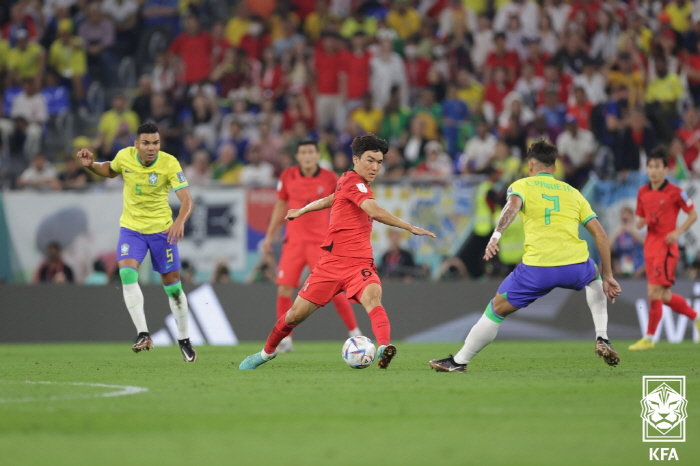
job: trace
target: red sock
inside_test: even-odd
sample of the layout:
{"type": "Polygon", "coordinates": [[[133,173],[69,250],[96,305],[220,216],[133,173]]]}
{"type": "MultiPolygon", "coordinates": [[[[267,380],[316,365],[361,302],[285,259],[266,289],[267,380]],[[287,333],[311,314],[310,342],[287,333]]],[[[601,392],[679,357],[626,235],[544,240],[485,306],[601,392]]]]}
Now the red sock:
{"type": "Polygon", "coordinates": [[[336,295],[332,300],[338,314],[343,321],[349,332],[357,328],[357,323],[355,315],[353,310],[345,294],[341,293],[336,295]]]}
{"type": "Polygon", "coordinates": [[[286,314],[292,306],[292,297],[286,297],[278,295],[277,298],[276,311],[277,319],[278,319],[286,314]]]}
{"type": "Polygon", "coordinates": [[[265,353],[270,354],[274,353],[275,350],[283,338],[287,336],[291,333],[292,329],[296,327],[296,325],[290,325],[285,322],[285,318],[284,316],[278,319],[270,334],[267,339],[264,349],[265,353]]]}
{"type": "Polygon", "coordinates": [[[389,320],[385,310],[382,306],[376,306],[369,314],[370,319],[374,335],[377,340],[379,346],[390,344],[390,334],[391,328],[389,320]]]}
{"type": "Polygon", "coordinates": [[[662,299],[652,300],[650,302],[649,317],[648,324],[647,335],[654,335],[656,331],[662,315],[662,299]]]}
{"type": "Polygon", "coordinates": [[[681,296],[677,294],[672,294],[670,301],[667,304],[674,312],[682,314],[689,318],[692,321],[694,321],[698,314],[688,305],[686,300],[681,296]]]}

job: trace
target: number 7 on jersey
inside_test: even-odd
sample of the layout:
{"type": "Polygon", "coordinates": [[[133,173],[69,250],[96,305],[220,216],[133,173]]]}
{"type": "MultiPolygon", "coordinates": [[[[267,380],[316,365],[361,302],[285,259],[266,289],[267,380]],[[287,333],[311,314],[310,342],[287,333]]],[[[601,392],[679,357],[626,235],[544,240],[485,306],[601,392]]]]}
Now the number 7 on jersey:
{"type": "Polygon", "coordinates": [[[546,200],[554,203],[554,209],[545,208],[545,225],[550,225],[551,221],[551,212],[560,212],[559,201],[559,196],[549,196],[545,194],[542,194],[542,197],[546,200]]]}

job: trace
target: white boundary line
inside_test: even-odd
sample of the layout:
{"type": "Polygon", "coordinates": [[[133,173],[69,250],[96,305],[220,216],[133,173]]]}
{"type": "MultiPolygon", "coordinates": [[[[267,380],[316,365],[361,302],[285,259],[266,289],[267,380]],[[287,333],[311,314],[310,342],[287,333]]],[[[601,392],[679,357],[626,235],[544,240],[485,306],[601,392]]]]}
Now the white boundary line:
{"type": "Polygon", "coordinates": [[[22,381],[0,380],[0,383],[19,383],[32,384],[61,385],[84,386],[117,389],[113,391],[102,393],[78,395],[51,396],[45,397],[6,398],[0,398],[0,403],[14,403],[27,402],[54,401],[75,399],[103,398],[120,396],[133,395],[148,391],[148,387],[117,385],[97,383],[75,382],[32,381],[28,380],[22,381]]]}

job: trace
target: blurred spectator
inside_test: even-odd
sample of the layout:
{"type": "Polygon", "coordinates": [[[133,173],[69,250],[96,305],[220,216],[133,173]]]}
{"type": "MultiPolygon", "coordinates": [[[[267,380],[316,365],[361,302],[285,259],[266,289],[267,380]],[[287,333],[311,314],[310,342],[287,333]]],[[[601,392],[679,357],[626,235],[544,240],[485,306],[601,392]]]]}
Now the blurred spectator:
{"type": "Polygon", "coordinates": [[[526,46],[525,42],[528,38],[524,35],[520,20],[517,16],[511,16],[508,20],[505,32],[506,40],[506,49],[515,52],[520,60],[526,59],[527,54],[526,46]]]}
{"type": "Polygon", "coordinates": [[[379,271],[381,278],[396,279],[410,281],[416,271],[416,267],[412,253],[405,249],[401,248],[401,232],[395,229],[388,229],[389,249],[383,255],[379,267],[379,271]]]}
{"type": "Polygon", "coordinates": [[[350,159],[347,154],[343,151],[337,151],[333,154],[332,161],[332,170],[339,176],[350,169],[350,159]]]}
{"type": "Polygon", "coordinates": [[[424,89],[428,87],[428,72],[434,64],[428,58],[422,57],[417,55],[417,48],[415,43],[409,42],[404,49],[406,72],[409,90],[409,102],[416,102],[424,89]]]}
{"type": "Polygon", "coordinates": [[[424,148],[428,141],[425,137],[425,120],[417,116],[416,116],[411,119],[409,126],[408,131],[403,133],[399,146],[402,150],[402,154],[404,158],[410,166],[415,166],[423,160],[424,148]]]}
{"type": "Polygon", "coordinates": [[[42,136],[43,132],[42,126],[46,123],[49,117],[47,104],[43,95],[37,91],[34,79],[26,78],[23,81],[22,91],[15,97],[10,110],[9,118],[0,119],[0,129],[1,143],[8,143],[11,152],[15,152],[12,148],[16,148],[27,156],[35,154],[41,151],[42,136]]]}
{"type": "Polygon", "coordinates": [[[185,259],[181,261],[180,277],[183,284],[196,284],[196,271],[195,267],[191,264],[189,260],[185,259]]]}
{"type": "Polygon", "coordinates": [[[13,36],[15,40],[15,45],[7,51],[7,55],[2,55],[8,70],[6,87],[19,86],[24,79],[33,79],[37,88],[40,88],[44,70],[46,58],[45,52],[42,46],[36,42],[30,40],[28,31],[24,28],[14,29],[13,36]]]}
{"type": "Polygon", "coordinates": [[[629,125],[624,125],[618,137],[618,141],[614,155],[614,167],[616,172],[621,175],[622,179],[625,179],[628,171],[639,171],[643,154],[650,154],[657,144],[657,139],[652,127],[648,125],[644,113],[638,110],[633,110],[629,117],[629,125]]]}
{"type": "Polygon", "coordinates": [[[457,85],[458,89],[457,94],[458,98],[465,102],[469,110],[473,113],[476,108],[479,107],[484,98],[484,86],[474,78],[472,74],[466,69],[459,69],[457,75],[457,85]]]}
{"type": "Polygon", "coordinates": [[[548,130],[553,134],[558,135],[564,128],[566,113],[566,107],[559,99],[559,92],[556,87],[549,86],[545,91],[544,98],[544,104],[539,107],[538,112],[544,116],[548,130]]]}
{"type": "Polygon", "coordinates": [[[700,152],[700,115],[695,107],[690,106],[686,111],[683,117],[683,125],[675,132],[675,136],[681,139],[686,147],[683,156],[686,166],[690,167],[694,166],[700,152]]]}
{"type": "Polygon", "coordinates": [[[513,16],[520,18],[520,21],[523,26],[524,31],[527,36],[533,36],[537,35],[537,26],[539,22],[540,12],[539,7],[533,0],[512,0],[501,3],[500,7],[497,12],[493,24],[494,31],[502,32],[506,30],[508,19],[513,16]]]}
{"type": "Polygon", "coordinates": [[[37,271],[35,278],[35,282],[40,283],[73,283],[74,279],[73,271],[70,266],[64,263],[61,254],[61,248],[58,243],[54,242],[48,245],[47,254],[46,258],[37,271]]]}
{"type": "Polygon", "coordinates": [[[86,48],[88,72],[92,80],[102,81],[108,88],[116,84],[117,59],[113,53],[113,47],[115,43],[115,27],[110,18],[105,16],[101,10],[99,2],[92,2],[86,8],[86,21],[81,24],[78,29],[78,34],[86,48]]]}
{"type": "Polygon", "coordinates": [[[232,47],[238,47],[243,37],[248,31],[250,24],[250,13],[245,2],[241,1],[237,3],[235,13],[228,21],[225,28],[225,35],[232,47]]]}
{"type": "Polygon", "coordinates": [[[216,266],[214,272],[212,276],[212,283],[231,283],[231,278],[228,266],[223,262],[219,262],[216,266]]]}
{"type": "Polygon", "coordinates": [[[501,78],[502,82],[515,82],[520,72],[520,64],[519,59],[516,53],[506,49],[506,37],[504,32],[495,33],[494,40],[494,49],[490,52],[485,61],[483,74],[484,82],[488,84],[492,82],[496,70],[501,69],[505,74],[505,79],[501,78]]]}
{"type": "MultiPolygon", "coordinates": [[[[270,131],[275,135],[280,135],[282,127],[282,114],[276,110],[274,101],[270,99],[264,99],[261,104],[260,110],[258,114],[258,119],[261,123],[264,122],[270,126],[270,131]]],[[[261,134],[262,130],[260,130],[261,134]]]]}
{"type": "Polygon", "coordinates": [[[608,85],[615,87],[625,87],[629,92],[627,100],[630,108],[634,108],[638,103],[643,101],[644,83],[643,68],[638,66],[636,70],[633,61],[633,55],[627,52],[621,52],[618,57],[616,70],[611,70],[608,75],[608,85]]]}
{"type": "Polygon", "coordinates": [[[247,164],[241,169],[240,176],[240,183],[245,186],[270,186],[274,185],[274,177],[275,167],[270,163],[263,160],[259,145],[254,143],[249,146],[246,156],[247,160],[247,164]]]}
{"type": "Polygon", "coordinates": [[[406,164],[403,158],[399,152],[394,146],[390,146],[388,151],[384,158],[382,177],[381,179],[385,181],[400,181],[406,174],[406,164]]]}
{"type": "Polygon", "coordinates": [[[63,172],[59,174],[58,178],[64,190],[79,190],[87,187],[90,180],[86,171],[80,164],[80,167],[75,157],[68,157],[65,161],[63,172]]]}
{"type": "Polygon", "coordinates": [[[438,19],[438,37],[444,38],[452,34],[457,24],[463,25],[466,29],[466,32],[473,34],[477,32],[477,16],[473,9],[469,7],[461,0],[449,0],[448,4],[441,12],[438,19]]]}
{"type": "Polygon", "coordinates": [[[498,141],[495,145],[491,162],[491,166],[498,171],[501,175],[500,181],[506,184],[509,184],[520,177],[521,157],[514,156],[514,152],[506,142],[502,141],[498,141]]]}
{"type": "Polygon", "coordinates": [[[341,60],[342,56],[339,49],[338,39],[335,35],[328,33],[323,33],[319,44],[316,48],[314,54],[314,73],[316,77],[316,90],[315,105],[316,127],[321,129],[333,124],[337,131],[345,126],[339,86],[340,74],[343,68],[341,60]]]}
{"type": "Polygon", "coordinates": [[[613,270],[616,275],[622,275],[630,277],[639,278],[644,277],[644,238],[635,225],[635,215],[633,209],[628,206],[623,206],[620,211],[620,221],[616,229],[610,234],[613,257],[613,270]]]}
{"type": "Polygon", "coordinates": [[[411,118],[411,113],[410,108],[401,105],[400,90],[396,85],[392,90],[390,99],[384,109],[384,116],[381,127],[379,131],[379,137],[386,140],[391,144],[397,144],[402,134],[406,129],[411,118]]]}
{"type": "Polygon", "coordinates": [[[366,132],[376,134],[379,130],[382,123],[383,115],[383,110],[376,108],[373,104],[371,94],[367,93],[362,99],[362,106],[354,110],[351,114],[350,119],[358,124],[366,132]]]}
{"type": "Polygon", "coordinates": [[[520,77],[516,82],[513,90],[519,93],[522,97],[526,105],[531,108],[535,108],[537,101],[537,97],[543,89],[545,82],[543,77],[536,76],[534,66],[529,62],[525,62],[522,67],[522,73],[520,77]]]}
{"type": "Polygon", "coordinates": [[[379,49],[376,55],[371,58],[370,63],[370,86],[374,103],[377,107],[382,108],[388,103],[394,86],[398,86],[400,99],[402,105],[408,105],[409,95],[408,83],[404,63],[400,56],[393,51],[393,41],[397,35],[391,30],[383,29],[377,32],[377,38],[379,41],[379,49]]]}
{"type": "Polygon", "coordinates": [[[314,127],[314,115],[310,104],[306,97],[302,94],[297,92],[292,92],[288,94],[288,103],[283,115],[282,129],[284,133],[290,133],[297,122],[303,122],[306,127],[314,127]]]}
{"type": "Polygon", "coordinates": [[[262,59],[263,51],[271,45],[270,37],[265,24],[261,18],[257,16],[251,16],[247,31],[240,41],[239,47],[245,51],[246,55],[259,61],[262,59]]]}
{"type": "MultiPolygon", "coordinates": [[[[237,154],[245,154],[250,140],[243,134],[241,122],[234,120],[228,124],[228,132],[219,139],[219,148],[223,145],[228,144],[235,146],[237,154]]],[[[222,126],[223,128],[227,120],[225,116],[222,126]]]]}
{"type": "Polygon", "coordinates": [[[612,12],[608,10],[602,9],[597,12],[597,29],[595,34],[592,39],[589,53],[590,57],[606,62],[610,63],[615,60],[618,48],[618,44],[620,36],[620,29],[615,20],[612,12]]]}
{"type": "Polygon", "coordinates": [[[199,18],[194,15],[189,15],[185,18],[184,25],[184,30],[170,45],[168,49],[169,53],[180,57],[184,66],[184,82],[188,85],[200,83],[208,79],[212,68],[211,60],[214,47],[214,43],[212,38],[209,33],[201,30],[199,18]]]}
{"type": "Polygon", "coordinates": [[[156,61],[155,66],[152,71],[152,84],[153,92],[160,93],[164,93],[170,97],[176,97],[179,93],[179,89],[183,81],[183,72],[181,63],[178,57],[170,55],[166,51],[161,51],[156,54],[156,61]]]}
{"type": "Polygon", "coordinates": [[[453,172],[453,165],[452,160],[448,154],[443,151],[441,144],[437,141],[429,141],[425,146],[425,154],[424,161],[416,166],[411,172],[412,177],[418,179],[423,178],[432,179],[438,181],[443,180],[447,180],[453,172]]]}
{"type": "Polygon", "coordinates": [[[679,34],[684,34],[690,29],[690,18],[693,11],[693,6],[692,2],[685,0],[670,0],[664,10],[670,18],[671,25],[674,31],[679,34]]]}
{"type": "Polygon", "coordinates": [[[562,41],[564,44],[552,58],[552,61],[558,64],[565,74],[581,74],[584,62],[589,59],[583,47],[583,41],[581,37],[578,33],[569,33],[562,41]]]}
{"type": "Polygon", "coordinates": [[[565,0],[550,0],[549,2],[545,2],[544,9],[544,14],[541,16],[548,16],[551,20],[554,30],[560,35],[563,31],[564,27],[568,20],[571,10],[571,6],[565,0]]]}
{"type": "Polygon", "coordinates": [[[85,278],[84,285],[105,285],[109,283],[109,278],[106,272],[106,267],[105,263],[100,259],[96,259],[93,264],[93,271],[85,278]]]}
{"type": "Polygon", "coordinates": [[[178,0],[144,0],[142,3],[141,14],[143,21],[143,25],[151,31],[156,30],[161,30],[166,31],[171,37],[179,32],[179,21],[178,0]]]}
{"type": "Polygon", "coordinates": [[[345,113],[349,115],[362,104],[362,99],[370,90],[369,84],[370,74],[370,62],[371,56],[365,45],[365,32],[359,31],[354,33],[350,41],[351,46],[350,50],[341,51],[341,59],[342,69],[339,76],[341,98],[344,102],[345,108],[345,113]]]}
{"type": "Polygon", "coordinates": [[[441,119],[442,134],[446,142],[447,148],[447,152],[452,156],[456,156],[461,149],[458,145],[459,139],[459,134],[462,123],[469,115],[469,110],[465,102],[458,98],[457,93],[457,86],[452,83],[447,85],[447,94],[445,100],[442,101],[441,111],[442,121],[441,119]]]}
{"type": "Polygon", "coordinates": [[[87,61],[85,51],[85,45],[80,37],[73,35],[73,22],[69,19],[63,19],[59,21],[57,29],[58,37],[52,44],[49,50],[48,64],[55,69],[67,84],[69,84],[74,98],[79,102],[84,98],[85,94],[83,79],[87,70],[87,61]]]}
{"type": "MultiPolygon", "coordinates": [[[[238,123],[240,127],[240,131],[242,136],[248,139],[256,139],[258,135],[258,131],[256,123],[256,117],[252,112],[244,94],[239,91],[230,96],[232,104],[231,105],[232,111],[226,115],[221,119],[221,123],[219,137],[226,137],[231,129],[231,123],[234,121],[238,123]]],[[[209,103],[211,110],[218,112],[218,108],[212,99],[209,103]]]]}
{"type": "Polygon", "coordinates": [[[180,150],[182,131],[183,129],[172,106],[168,104],[168,100],[165,94],[159,93],[151,95],[150,102],[150,108],[147,120],[154,122],[158,127],[161,138],[161,150],[165,151],[172,154],[176,154],[180,150]]]}
{"type": "Polygon", "coordinates": [[[418,104],[413,107],[413,117],[420,118],[424,121],[424,136],[429,139],[437,139],[439,135],[439,131],[438,130],[441,119],[441,106],[435,100],[435,93],[430,89],[425,89],[421,92],[418,104]]]}
{"type": "Polygon", "coordinates": [[[190,114],[185,121],[185,128],[201,138],[203,142],[208,149],[213,150],[217,144],[218,129],[221,120],[218,107],[215,101],[202,94],[198,94],[192,101],[192,109],[190,114]]]}
{"type": "Polygon", "coordinates": [[[212,58],[211,63],[212,70],[222,62],[226,51],[232,46],[225,35],[225,25],[222,20],[216,19],[211,27],[212,50],[211,53],[212,58]]]}
{"type": "Polygon", "coordinates": [[[678,117],[677,108],[677,102],[682,96],[684,92],[683,86],[679,77],[677,74],[668,72],[666,61],[663,59],[654,59],[655,73],[655,77],[649,83],[646,91],[647,115],[657,130],[660,138],[665,143],[669,142],[673,135],[674,125],[678,117]]]}
{"type": "Polygon", "coordinates": [[[124,94],[118,92],[112,99],[112,108],[102,114],[98,126],[98,135],[92,144],[92,148],[100,150],[105,157],[112,158],[111,147],[114,139],[119,132],[122,124],[126,124],[126,127],[129,134],[135,134],[137,128],[140,122],[136,113],[128,109],[128,102],[124,94]]]}
{"type": "Polygon", "coordinates": [[[494,33],[491,27],[491,22],[488,16],[483,14],[478,17],[477,24],[477,29],[473,37],[474,45],[471,49],[471,60],[476,69],[482,69],[482,68],[493,48],[494,37],[494,33]]]}
{"type": "MultiPolygon", "coordinates": [[[[584,61],[583,66],[583,72],[574,78],[573,83],[576,87],[580,87],[584,89],[587,98],[593,106],[604,103],[607,99],[607,96],[605,92],[606,81],[602,74],[597,70],[595,61],[589,59],[584,61]]],[[[611,72],[609,76],[613,73],[611,72]]]]}
{"type": "Polygon", "coordinates": [[[102,12],[110,19],[114,26],[116,33],[116,37],[115,52],[119,58],[133,54],[134,53],[139,35],[138,22],[139,2],[136,0],[103,0],[101,8],[102,12]]]}
{"type": "Polygon", "coordinates": [[[567,107],[567,114],[575,117],[580,128],[589,129],[590,125],[591,115],[593,109],[593,105],[587,97],[585,89],[582,87],[578,86],[574,88],[574,104],[567,107]]]}
{"type": "Polygon", "coordinates": [[[595,138],[591,132],[585,129],[579,128],[576,118],[570,115],[566,117],[566,129],[558,137],[556,141],[556,145],[559,155],[563,162],[566,175],[565,181],[572,186],[579,189],[584,185],[588,178],[589,173],[592,167],[596,146],[595,138]]]}
{"type": "Polygon", "coordinates": [[[195,152],[192,158],[192,163],[184,168],[184,173],[189,185],[195,186],[200,185],[205,185],[209,184],[213,177],[212,169],[210,165],[210,157],[208,151],[201,149],[195,152]]]}
{"type": "Polygon", "coordinates": [[[248,283],[273,283],[276,281],[277,269],[277,265],[275,255],[274,253],[262,253],[260,260],[252,270],[246,281],[248,283]]]}
{"type": "Polygon", "coordinates": [[[267,121],[262,121],[259,126],[260,135],[256,146],[262,160],[263,161],[272,165],[276,171],[279,170],[279,154],[282,149],[284,142],[282,137],[277,132],[273,132],[270,125],[267,121]]]}
{"type": "Polygon", "coordinates": [[[364,16],[362,9],[362,5],[358,5],[353,8],[350,16],[343,21],[339,31],[341,36],[346,39],[349,39],[360,33],[368,37],[373,38],[377,31],[378,25],[377,18],[370,16],[364,16]]]}
{"type": "Polygon", "coordinates": [[[494,153],[495,146],[497,141],[496,137],[488,131],[488,125],[484,120],[480,120],[476,126],[476,136],[470,139],[458,161],[458,168],[461,173],[480,173],[487,168],[494,153]]]}
{"type": "Polygon", "coordinates": [[[23,172],[17,180],[17,189],[31,188],[39,190],[53,190],[57,191],[62,188],[58,179],[56,171],[43,154],[37,154],[32,158],[30,166],[23,172]]]}
{"type": "Polygon", "coordinates": [[[695,106],[700,106],[700,34],[698,34],[693,44],[694,48],[686,57],[684,70],[687,77],[688,86],[688,90],[694,102],[695,106]]]}
{"type": "Polygon", "coordinates": [[[305,43],[305,37],[298,33],[297,34],[295,22],[289,17],[287,17],[282,20],[282,36],[277,39],[272,45],[275,55],[279,58],[286,50],[291,50],[299,43],[305,43]]]}
{"type": "Polygon", "coordinates": [[[65,114],[69,112],[70,108],[70,98],[68,89],[64,86],[59,84],[59,79],[57,74],[53,70],[49,70],[45,75],[44,83],[41,92],[46,101],[48,110],[49,117],[65,114]]]}
{"type": "Polygon", "coordinates": [[[210,77],[211,81],[219,85],[219,96],[229,98],[237,91],[247,94],[253,83],[253,70],[250,62],[246,56],[245,51],[230,48],[225,50],[221,62],[213,68],[210,77]]]}
{"type": "Polygon", "coordinates": [[[397,33],[399,38],[404,40],[420,30],[421,20],[419,13],[413,8],[409,4],[408,0],[394,0],[391,8],[386,18],[386,25],[397,33]]]}
{"type": "Polygon", "coordinates": [[[242,167],[242,163],[237,159],[238,155],[235,146],[228,144],[224,144],[218,148],[218,157],[212,165],[212,179],[227,184],[237,184],[240,182],[240,178],[242,167]]]}
{"type": "Polygon", "coordinates": [[[24,9],[27,5],[22,2],[18,2],[13,5],[10,10],[10,20],[6,23],[2,29],[2,37],[9,41],[11,47],[15,47],[18,39],[15,34],[18,30],[25,29],[28,33],[28,38],[32,40],[38,40],[38,35],[37,26],[31,15],[26,15],[24,9]]]}
{"type": "Polygon", "coordinates": [[[260,78],[260,85],[262,92],[262,97],[266,99],[276,99],[280,97],[284,90],[284,76],[282,68],[276,56],[273,48],[268,48],[263,53],[262,68],[260,78]]]}
{"type": "Polygon", "coordinates": [[[131,109],[136,113],[139,118],[139,121],[145,121],[151,116],[151,99],[153,94],[152,83],[152,78],[148,75],[142,75],[139,79],[135,97],[132,102],[131,109]]]}

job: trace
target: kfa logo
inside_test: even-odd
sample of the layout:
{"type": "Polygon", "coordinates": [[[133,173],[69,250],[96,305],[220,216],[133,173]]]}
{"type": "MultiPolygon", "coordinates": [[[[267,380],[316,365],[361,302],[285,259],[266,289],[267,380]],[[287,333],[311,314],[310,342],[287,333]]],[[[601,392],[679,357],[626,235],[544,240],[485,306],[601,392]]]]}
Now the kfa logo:
{"type": "Polygon", "coordinates": [[[687,413],[687,401],[685,397],[685,376],[643,376],[643,397],[641,401],[642,409],[641,416],[643,420],[643,442],[685,442],[685,432],[687,413]]]}
{"type": "Polygon", "coordinates": [[[158,178],[158,174],[154,173],[151,173],[148,179],[150,184],[157,184],[158,178]]]}
{"type": "Polygon", "coordinates": [[[130,248],[129,244],[123,243],[120,248],[121,256],[125,256],[129,254],[129,250],[130,248]]]}

